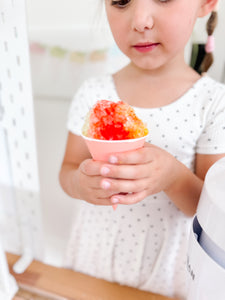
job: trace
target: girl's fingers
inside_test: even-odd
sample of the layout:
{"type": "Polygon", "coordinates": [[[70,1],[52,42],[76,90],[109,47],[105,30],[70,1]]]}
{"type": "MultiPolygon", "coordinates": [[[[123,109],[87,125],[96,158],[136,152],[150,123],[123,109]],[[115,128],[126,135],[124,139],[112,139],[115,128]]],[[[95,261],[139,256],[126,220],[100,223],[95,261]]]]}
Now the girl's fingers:
{"type": "Polygon", "coordinates": [[[128,205],[135,204],[141,201],[145,198],[146,198],[147,194],[147,190],[145,190],[135,193],[121,194],[113,195],[111,198],[111,205],[114,204],[121,204],[128,205]]]}
{"type": "Polygon", "coordinates": [[[87,186],[91,189],[96,190],[102,189],[101,187],[101,183],[102,177],[100,176],[86,176],[85,178],[85,182],[86,186],[87,186]]]}
{"type": "Polygon", "coordinates": [[[139,192],[145,189],[147,184],[147,177],[146,179],[134,180],[118,180],[110,178],[105,178],[101,180],[101,188],[104,190],[112,191],[114,194],[119,192],[120,193],[130,193],[139,192]]]}
{"type": "Polygon", "coordinates": [[[107,191],[100,188],[92,189],[91,187],[90,189],[88,188],[86,196],[85,195],[85,200],[90,203],[100,205],[112,205],[111,197],[116,194],[119,192],[117,192],[107,191]]]}
{"type": "Polygon", "coordinates": [[[151,171],[150,164],[143,164],[135,165],[135,168],[134,165],[108,165],[104,164],[100,169],[100,174],[104,177],[108,177],[120,179],[139,179],[144,178],[148,176],[150,176],[151,171]]]}
{"type": "Polygon", "coordinates": [[[84,161],[83,161],[80,166],[80,171],[84,174],[88,176],[91,176],[100,175],[99,171],[103,163],[99,161],[93,161],[92,159],[88,159],[84,161]]]}
{"type": "Polygon", "coordinates": [[[88,187],[90,197],[96,198],[99,199],[108,199],[114,194],[120,193],[119,192],[119,191],[114,189],[112,185],[109,183],[102,180],[100,182],[99,178],[96,182],[96,186],[92,180],[88,187]]]}
{"type": "Polygon", "coordinates": [[[113,204],[111,200],[112,199],[106,198],[97,198],[99,199],[94,199],[96,200],[89,202],[96,205],[107,206],[112,206],[113,204]]]}
{"type": "Polygon", "coordinates": [[[109,159],[109,163],[114,164],[131,164],[129,165],[136,164],[142,164],[150,162],[153,160],[154,150],[155,150],[155,146],[148,144],[150,143],[145,143],[145,146],[142,148],[132,151],[118,153],[110,155],[109,159]]]}

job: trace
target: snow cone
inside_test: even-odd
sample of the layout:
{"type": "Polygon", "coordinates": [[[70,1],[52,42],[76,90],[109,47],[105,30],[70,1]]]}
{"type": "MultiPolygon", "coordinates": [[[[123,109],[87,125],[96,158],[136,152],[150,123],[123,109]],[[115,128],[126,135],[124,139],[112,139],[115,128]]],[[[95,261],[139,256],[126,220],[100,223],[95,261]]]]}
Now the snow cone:
{"type": "Polygon", "coordinates": [[[110,154],[115,153],[133,150],[140,148],[144,145],[145,139],[148,134],[148,129],[142,121],[136,115],[133,108],[123,101],[115,102],[107,100],[100,100],[95,104],[88,114],[82,129],[82,135],[94,160],[107,161],[110,154]]]}

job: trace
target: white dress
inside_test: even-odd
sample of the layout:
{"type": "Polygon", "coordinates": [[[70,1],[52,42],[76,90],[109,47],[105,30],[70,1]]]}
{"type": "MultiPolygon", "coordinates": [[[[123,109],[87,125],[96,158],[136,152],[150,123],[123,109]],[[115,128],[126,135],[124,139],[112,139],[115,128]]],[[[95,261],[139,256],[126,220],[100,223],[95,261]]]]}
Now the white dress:
{"type": "MultiPolygon", "coordinates": [[[[66,266],[80,272],[110,281],[173,297],[185,298],[188,277],[186,263],[188,244],[188,240],[192,219],[184,215],[173,203],[163,191],[147,198],[135,205],[119,205],[115,212],[111,206],[96,206],[83,201],[78,216],[75,220],[69,244],[67,249],[66,266]]],[[[196,153],[208,154],[219,153],[225,153],[225,86],[208,77],[201,77],[184,95],[174,102],[163,107],[150,109],[134,108],[138,116],[147,124],[149,131],[149,142],[158,146],[168,151],[189,168],[193,170],[196,153]]],[[[97,100],[104,99],[115,101],[120,100],[117,94],[112,76],[108,75],[102,77],[89,79],[83,84],[76,94],[71,105],[68,122],[68,130],[75,134],[79,135],[87,112],[97,100]]]]}

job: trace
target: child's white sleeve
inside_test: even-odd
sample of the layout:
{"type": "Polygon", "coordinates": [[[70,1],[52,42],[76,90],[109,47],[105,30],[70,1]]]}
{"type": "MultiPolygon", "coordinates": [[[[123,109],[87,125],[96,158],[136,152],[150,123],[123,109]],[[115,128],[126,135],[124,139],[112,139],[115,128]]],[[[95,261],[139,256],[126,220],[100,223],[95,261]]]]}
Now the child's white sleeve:
{"type": "Polygon", "coordinates": [[[216,99],[213,99],[213,104],[207,112],[201,136],[199,138],[196,149],[196,152],[202,154],[220,154],[225,153],[225,87],[220,95],[216,94],[216,99]]]}
{"type": "Polygon", "coordinates": [[[80,87],[73,98],[69,109],[67,124],[67,129],[74,134],[79,135],[81,134],[82,128],[83,125],[87,114],[92,106],[91,99],[92,99],[91,95],[91,91],[89,86],[88,81],[85,81],[80,87]]]}

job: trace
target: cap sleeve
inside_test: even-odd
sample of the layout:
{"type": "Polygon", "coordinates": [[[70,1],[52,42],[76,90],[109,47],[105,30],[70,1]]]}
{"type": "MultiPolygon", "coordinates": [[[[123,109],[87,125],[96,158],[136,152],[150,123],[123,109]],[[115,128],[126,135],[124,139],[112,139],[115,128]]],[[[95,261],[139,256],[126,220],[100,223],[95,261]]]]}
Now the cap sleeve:
{"type": "Polygon", "coordinates": [[[79,135],[81,134],[83,124],[86,116],[92,106],[91,100],[91,87],[88,82],[89,81],[85,81],[80,87],[73,98],[69,109],[67,124],[67,129],[74,134],[79,135]]]}
{"type": "Polygon", "coordinates": [[[213,99],[211,97],[212,104],[207,112],[207,117],[206,115],[202,133],[198,140],[197,145],[196,152],[202,154],[218,154],[225,153],[225,86],[221,85],[219,89],[215,91],[213,99]]]}

